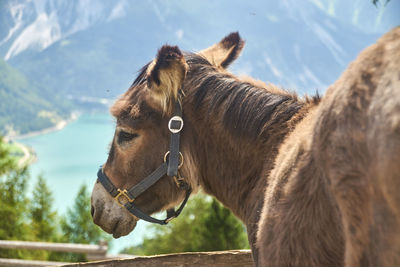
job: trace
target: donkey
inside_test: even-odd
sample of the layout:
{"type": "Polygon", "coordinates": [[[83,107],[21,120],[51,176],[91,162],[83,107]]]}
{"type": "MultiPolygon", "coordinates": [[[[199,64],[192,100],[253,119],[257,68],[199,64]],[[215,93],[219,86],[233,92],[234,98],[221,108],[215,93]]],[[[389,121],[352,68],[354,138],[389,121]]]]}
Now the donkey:
{"type": "Polygon", "coordinates": [[[191,192],[201,190],[216,197],[245,223],[255,263],[260,266],[400,266],[400,195],[396,192],[400,187],[400,28],[395,28],[362,53],[327,91],[325,97],[299,97],[295,94],[247,77],[237,77],[225,70],[239,55],[245,44],[238,33],[232,33],[216,44],[197,53],[182,53],[177,46],[163,46],[153,61],[145,65],[132,85],[110,108],[117,124],[108,159],[99,171],[92,195],[92,214],[94,222],[116,238],[130,233],[140,218],[163,225],[179,214],[191,192]],[[167,209],[168,219],[158,220],[148,215],[167,209]],[[172,208],[183,201],[177,212],[172,208]]]}

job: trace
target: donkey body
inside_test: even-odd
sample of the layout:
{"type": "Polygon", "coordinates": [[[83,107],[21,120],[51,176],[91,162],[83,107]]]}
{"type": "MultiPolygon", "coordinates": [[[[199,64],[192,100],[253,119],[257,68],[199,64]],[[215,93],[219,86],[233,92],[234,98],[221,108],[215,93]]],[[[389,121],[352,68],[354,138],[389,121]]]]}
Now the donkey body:
{"type": "Polygon", "coordinates": [[[315,110],[310,112],[287,137],[281,147],[273,169],[268,177],[268,185],[258,236],[258,246],[260,250],[261,262],[267,266],[400,266],[400,178],[400,28],[396,28],[360,54],[357,59],[327,91],[323,99],[315,110]]]}
{"type": "MultiPolygon", "coordinates": [[[[201,189],[214,196],[233,211],[246,225],[254,260],[261,266],[400,266],[400,195],[396,192],[400,187],[400,30],[397,28],[380,39],[378,43],[365,50],[336,83],[328,89],[325,97],[303,98],[258,81],[234,76],[224,70],[238,56],[244,44],[237,33],[231,34],[215,45],[196,54],[182,54],[177,47],[164,46],[159,51],[156,59],[145,66],[129,90],[116,102],[111,111],[117,119],[117,126],[109,157],[103,169],[116,187],[127,188],[138,183],[159,164],[168,148],[168,122],[174,102],[182,101],[184,126],[181,141],[181,149],[185,163],[180,171],[194,191],[201,189]],[[179,99],[179,89],[184,97],[179,99]]],[[[96,182],[92,197],[92,213],[94,221],[115,237],[128,234],[135,226],[137,219],[117,203],[100,184],[96,182]]],[[[175,186],[173,179],[166,176],[133,201],[144,211],[149,214],[172,207],[183,199],[184,193],[175,186]]]]}

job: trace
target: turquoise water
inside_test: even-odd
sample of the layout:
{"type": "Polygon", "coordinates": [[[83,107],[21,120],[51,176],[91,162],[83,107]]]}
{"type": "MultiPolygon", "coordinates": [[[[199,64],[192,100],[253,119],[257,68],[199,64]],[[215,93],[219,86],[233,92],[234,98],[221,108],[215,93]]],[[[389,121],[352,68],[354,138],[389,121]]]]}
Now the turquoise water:
{"type": "MultiPolygon", "coordinates": [[[[85,183],[91,192],[93,186],[96,179],[96,174],[99,166],[104,163],[107,157],[108,147],[114,132],[115,124],[111,116],[107,114],[83,114],[76,120],[70,123],[62,130],[46,134],[20,140],[19,141],[32,147],[37,154],[37,162],[31,165],[30,169],[32,178],[31,184],[35,183],[38,175],[42,173],[49,187],[53,193],[54,201],[53,207],[60,214],[65,214],[68,207],[72,207],[76,195],[80,187],[85,183]]],[[[124,247],[141,243],[143,238],[146,233],[146,223],[140,220],[134,231],[127,236],[114,240],[111,245],[112,246],[111,253],[117,253],[124,247]]]]}

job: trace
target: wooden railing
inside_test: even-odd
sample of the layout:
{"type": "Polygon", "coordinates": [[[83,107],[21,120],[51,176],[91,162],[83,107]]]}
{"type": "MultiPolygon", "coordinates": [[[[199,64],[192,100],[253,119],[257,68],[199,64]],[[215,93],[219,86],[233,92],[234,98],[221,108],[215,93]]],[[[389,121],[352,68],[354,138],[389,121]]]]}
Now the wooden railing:
{"type": "Polygon", "coordinates": [[[161,255],[155,256],[137,257],[130,259],[124,259],[100,261],[62,265],[64,267],[91,267],[95,266],[108,267],[157,267],[161,266],[166,267],[190,267],[194,266],[209,267],[252,267],[254,264],[250,250],[228,250],[230,251],[198,252],[182,253],[161,255]]]}
{"type": "Polygon", "coordinates": [[[121,254],[117,255],[108,255],[107,252],[108,247],[106,242],[102,242],[98,245],[62,243],[37,242],[5,240],[0,240],[0,248],[13,249],[20,249],[41,250],[65,252],[78,253],[86,254],[88,260],[92,260],[92,262],[80,263],[72,263],[14,259],[0,258],[0,266],[19,266],[23,267],[30,266],[53,266],[74,267],[83,266],[87,267],[91,266],[114,267],[138,267],[144,266],[149,267],[170,266],[187,267],[185,266],[226,267],[250,267],[254,265],[250,250],[236,250],[209,252],[197,252],[181,253],[151,256],[144,256],[136,257],[132,255],[121,254]]]}
{"type": "MultiPolygon", "coordinates": [[[[97,245],[89,244],[55,243],[43,242],[17,241],[13,240],[0,240],[0,248],[11,249],[19,249],[38,250],[55,251],[64,252],[79,253],[86,254],[87,260],[97,260],[117,258],[123,258],[132,257],[132,255],[125,255],[121,254],[112,256],[107,254],[108,246],[106,242],[101,242],[97,245]]],[[[55,262],[30,260],[12,259],[0,258],[0,266],[56,266],[66,264],[68,264],[64,262],[55,262]]]]}

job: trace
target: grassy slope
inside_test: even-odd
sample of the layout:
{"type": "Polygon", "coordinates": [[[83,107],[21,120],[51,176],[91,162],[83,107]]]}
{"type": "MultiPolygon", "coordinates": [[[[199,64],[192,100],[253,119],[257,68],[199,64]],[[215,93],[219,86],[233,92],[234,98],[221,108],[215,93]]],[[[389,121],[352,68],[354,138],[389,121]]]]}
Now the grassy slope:
{"type": "Polygon", "coordinates": [[[55,123],[68,113],[66,109],[61,107],[56,103],[60,100],[56,97],[50,101],[51,96],[47,90],[40,88],[36,84],[29,82],[23,74],[9,66],[4,60],[0,59],[0,134],[7,134],[12,129],[18,133],[25,133],[38,130],[52,126],[55,123]],[[48,101],[43,97],[46,93],[48,101]]]}

